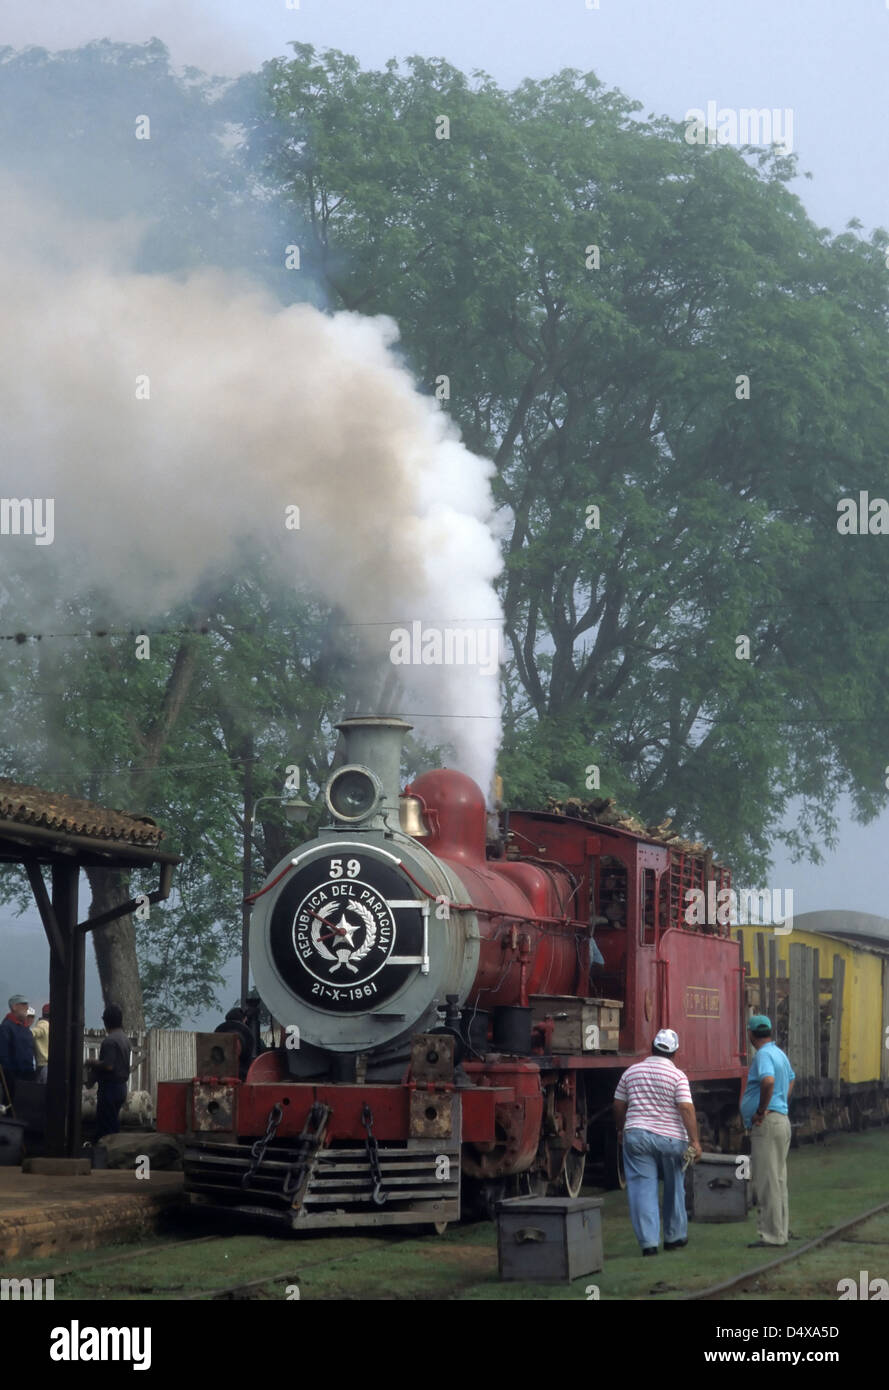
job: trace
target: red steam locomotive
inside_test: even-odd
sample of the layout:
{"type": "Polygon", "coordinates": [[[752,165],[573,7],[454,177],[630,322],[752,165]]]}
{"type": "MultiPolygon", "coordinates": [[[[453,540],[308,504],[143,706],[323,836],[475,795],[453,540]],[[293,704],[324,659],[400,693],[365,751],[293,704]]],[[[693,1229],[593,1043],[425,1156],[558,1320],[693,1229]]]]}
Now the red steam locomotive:
{"type": "Polygon", "coordinates": [[[400,793],[401,746],[409,725],[395,718],[355,718],[341,723],[347,757],[324,788],[331,823],[276,867],[257,896],[249,943],[259,995],[282,1026],[282,1046],[257,1058],[242,1083],[238,1078],[236,1038],[226,1034],[200,1035],[196,1077],[159,1086],[158,1128],[186,1135],[185,1183],[192,1200],[278,1218],[295,1229],[421,1223],[444,1227],[472,1197],[487,1209],[501,1196],[554,1191],[577,1195],[588,1163],[612,1185],[620,1181],[620,1159],[609,1109],[617,1079],[627,1064],[648,1053],[655,1031],[669,1025],[681,1036],[680,1062],[693,1084],[704,1137],[730,1148],[744,1058],[742,952],[727,926],[688,927],[683,919],[688,888],[730,887],[729,872],[702,855],[685,854],[626,830],[556,814],[505,811],[494,826],[478,785],[456,770],[429,771],[400,793]]]}

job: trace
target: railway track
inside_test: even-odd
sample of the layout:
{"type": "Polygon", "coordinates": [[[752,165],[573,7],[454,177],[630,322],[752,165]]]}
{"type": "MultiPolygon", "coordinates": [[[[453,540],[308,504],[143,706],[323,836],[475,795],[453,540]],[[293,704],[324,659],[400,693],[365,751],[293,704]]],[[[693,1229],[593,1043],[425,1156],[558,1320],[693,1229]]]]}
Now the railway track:
{"type": "MultiPolygon", "coordinates": [[[[186,1292],[176,1289],[156,1288],[159,1298],[169,1297],[181,1301],[237,1300],[254,1296],[264,1287],[271,1284],[298,1285],[303,1273],[311,1269],[330,1267],[353,1260],[366,1249],[362,1235],[361,1245],[354,1249],[321,1259],[299,1260],[298,1252],[290,1247],[291,1259],[287,1269],[248,1280],[241,1279],[234,1283],[186,1292]]],[[[128,1265],[152,1256],[164,1257],[171,1252],[199,1246],[217,1247],[231,1243],[233,1236],[231,1231],[177,1241],[162,1242],[133,1250],[123,1250],[91,1260],[88,1265],[70,1264],[46,1271],[42,1278],[59,1281],[66,1276],[74,1276],[100,1268],[121,1266],[124,1280],[128,1265]]],[[[398,1240],[386,1240],[387,1249],[417,1241],[416,1235],[398,1240]]]]}
{"type": "MultiPolygon", "coordinates": [[[[219,1241],[226,1237],[212,1235],[173,1242],[164,1242],[132,1251],[125,1251],[109,1256],[100,1257],[90,1262],[89,1269],[122,1262],[126,1263],[147,1256],[185,1247],[219,1241]]],[[[82,1266],[70,1265],[60,1269],[52,1270],[44,1277],[53,1280],[81,1272],[82,1266]]]]}
{"type": "Polygon", "coordinates": [[[794,1262],[807,1253],[841,1236],[848,1231],[877,1215],[889,1209],[889,1200],[864,1212],[810,1240],[801,1244],[792,1251],[745,1272],[736,1277],[686,1295],[680,1301],[699,1301],[721,1298],[732,1291],[740,1289],[774,1270],[794,1262]]]}
{"type": "MultiPolygon", "coordinates": [[[[355,1258],[355,1253],[351,1252],[326,1259],[300,1263],[295,1272],[281,1272],[248,1281],[242,1281],[230,1285],[203,1290],[181,1296],[180,1301],[220,1301],[225,1300],[238,1301],[244,1297],[249,1298],[256,1292],[270,1284],[281,1284],[299,1287],[299,1281],[303,1273],[312,1269],[332,1267],[346,1262],[355,1258]]],[[[387,1249],[395,1248],[399,1245],[415,1242],[416,1238],[407,1237],[402,1240],[387,1242],[387,1249]]]]}

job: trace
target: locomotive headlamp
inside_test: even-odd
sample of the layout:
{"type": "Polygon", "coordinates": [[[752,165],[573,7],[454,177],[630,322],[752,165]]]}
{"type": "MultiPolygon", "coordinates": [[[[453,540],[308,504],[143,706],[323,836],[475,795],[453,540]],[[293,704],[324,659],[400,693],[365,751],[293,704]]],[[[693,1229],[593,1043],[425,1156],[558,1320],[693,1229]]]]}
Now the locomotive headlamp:
{"type": "Polygon", "coordinates": [[[340,820],[355,822],[365,819],[378,809],[383,799],[383,787],[378,777],[366,767],[348,766],[340,769],[329,779],[325,791],[325,800],[332,813],[340,820]]]}

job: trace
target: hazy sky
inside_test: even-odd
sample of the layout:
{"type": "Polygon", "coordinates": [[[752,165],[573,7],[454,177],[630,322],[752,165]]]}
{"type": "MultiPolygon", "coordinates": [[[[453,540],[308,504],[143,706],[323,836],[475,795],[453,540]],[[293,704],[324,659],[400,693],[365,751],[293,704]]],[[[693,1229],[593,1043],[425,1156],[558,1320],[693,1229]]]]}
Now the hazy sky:
{"type": "MultiPolygon", "coordinates": [[[[797,190],[815,221],[838,230],[855,215],[866,227],[889,226],[889,0],[748,0],[742,5],[695,0],[597,0],[533,0],[299,0],[298,9],[279,0],[63,0],[0,0],[0,45],[66,48],[100,37],[139,42],[155,35],[168,45],[176,62],[230,74],[257,67],[265,59],[286,53],[289,40],[353,52],[367,67],[412,54],[443,57],[466,71],[481,67],[506,87],[568,67],[589,70],[643,104],[641,114],[666,114],[680,121],[693,106],[760,107],[793,112],[793,148],[812,180],[798,180],[797,190]]],[[[821,869],[790,865],[778,855],[771,885],[794,890],[796,912],[841,906],[880,914],[886,911],[888,814],[866,831],[845,820],[840,848],[821,869]]],[[[0,912],[0,980],[32,993],[38,1006],[47,997],[45,953],[40,927],[11,926],[6,910],[0,912]]],[[[86,1014],[96,1017],[99,993],[91,960],[86,1014]]]]}
{"type": "Polygon", "coordinates": [[[643,110],[682,119],[688,109],[716,101],[719,106],[791,109],[801,170],[813,173],[813,182],[800,182],[801,195],[818,222],[838,228],[855,215],[868,227],[889,224],[889,104],[886,99],[889,64],[889,9],[885,0],[748,0],[739,6],[720,0],[610,0],[573,0],[299,0],[292,9],[284,0],[89,0],[0,0],[0,43],[65,48],[100,36],[136,42],[156,35],[168,45],[177,63],[234,73],[286,52],[287,42],[300,41],[353,53],[367,66],[415,53],[444,57],[467,72],[480,67],[508,86],[567,67],[591,70],[642,103],[643,110]]]}

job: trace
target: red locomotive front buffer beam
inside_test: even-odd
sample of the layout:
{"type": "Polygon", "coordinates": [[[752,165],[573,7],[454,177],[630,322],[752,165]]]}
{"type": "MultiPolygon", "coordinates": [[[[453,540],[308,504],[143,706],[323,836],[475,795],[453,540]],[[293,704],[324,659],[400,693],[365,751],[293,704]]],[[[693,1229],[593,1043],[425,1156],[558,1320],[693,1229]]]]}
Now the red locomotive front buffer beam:
{"type": "MultiPolygon", "coordinates": [[[[337,1084],[308,1085],[301,1083],[239,1082],[230,1078],[227,1082],[232,1094],[231,1125],[220,1126],[221,1132],[245,1135],[263,1134],[271,1108],[278,1103],[285,1113],[277,1131],[278,1138],[299,1137],[314,1103],[321,1101],[331,1107],[328,1140],[364,1141],[365,1133],[361,1118],[365,1105],[370,1105],[374,1118],[374,1131],[378,1140],[401,1141],[408,1135],[411,1086],[401,1084],[361,1086],[337,1084]]],[[[509,1088],[473,1088],[459,1091],[462,1115],[462,1134],[464,1142],[484,1144],[495,1141],[495,1104],[515,1098],[509,1088]]],[[[197,1078],[193,1081],[160,1082],[158,1088],[157,1128],[160,1132],[185,1134],[194,1132],[194,1117],[190,1103],[195,1085],[220,1086],[219,1078],[197,1078]]],[[[454,1091],[452,1085],[439,1090],[454,1091]]]]}

